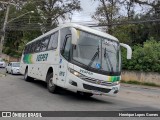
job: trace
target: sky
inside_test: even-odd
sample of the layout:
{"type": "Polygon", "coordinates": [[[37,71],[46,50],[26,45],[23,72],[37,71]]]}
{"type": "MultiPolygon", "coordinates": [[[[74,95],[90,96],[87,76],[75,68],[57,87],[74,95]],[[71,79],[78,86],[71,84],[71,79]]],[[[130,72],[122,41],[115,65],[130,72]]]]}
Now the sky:
{"type": "Polygon", "coordinates": [[[96,9],[97,5],[98,7],[98,2],[96,2],[93,0],[81,0],[81,6],[83,10],[79,13],[77,12],[76,11],[72,17],[72,21],[74,22],[87,21],[93,21],[93,19],[91,17],[94,13],[96,9]]]}
{"type": "Polygon", "coordinates": [[[94,13],[96,9],[98,6],[98,2],[93,0],[80,0],[81,2],[82,11],[78,12],[73,12],[72,19],[71,20],[67,20],[66,22],[70,22],[81,23],[95,23],[96,21],[90,17],[94,14],[94,13]]]}
{"type": "MultiPolygon", "coordinates": [[[[82,11],[78,12],[73,12],[72,19],[70,20],[63,21],[63,23],[66,23],[71,22],[86,25],[84,24],[91,23],[89,24],[93,23],[93,24],[98,22],[91,17],[94,13],[95,12],[97,7],[98,7],[99,3],[99,1],[97,0],[98,1],[92,0],[80,0],[81,2],[82,11]]],[[[141,13],[147,10],[149,8],[145,6],[143,7],[138,5],[138,4],[134,7],[136,8],[136,13],[141,13]]],[[[124,14],[123,15],[127,14],[124,6],[122,6],[121,9],[120,14],[124,14]]]]}
{"type": "MultiPolygon", "coordinates": [[[[86,23],[90,22],[88,23],[93,22],[91,23],[95,22],[93,23],[97,22],[93,19],[91,17],[94,13],[96,11],[96,7],[97,8],[99,3],[98,0],[97,1],[91,0],[80,0],[81,2],[81,6],[83,10],[79,12],[74,12],[72,16],[72,20],[71,21],[69,20],[66,22],[79,22],[77,23],[81,22],[86,23]]],[[[146,10],[148,8],[144,7],[143,8],[138,5],[134,6],[136,7],[136,13],[139,13],[146,10]]],[[[123,6],[122,9],[120,12],[121,14],[125,14],[125,9],[123,6]]]]}

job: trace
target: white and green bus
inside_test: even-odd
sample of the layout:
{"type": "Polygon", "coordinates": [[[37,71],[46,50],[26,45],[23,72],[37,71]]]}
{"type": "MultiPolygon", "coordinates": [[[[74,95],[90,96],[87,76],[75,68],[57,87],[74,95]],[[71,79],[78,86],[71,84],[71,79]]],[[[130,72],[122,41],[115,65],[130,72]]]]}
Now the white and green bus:
{"type": "Polygon", "coordinates": [[[80,94],[86,96],[92,96],[93,94],[108,95],[113,95],[118,93],[120,87],[121,71],[121,54],[120,47],[122,46],[127,49],[127,58],[131,59],[132,54],[132,50],[127,44],[119,43],[118,39],[110,35],[91,28],[75,24],[69,23],[71,24],[65,24],[58,27],[42,35],[28,43],[26,45],[22,56],[20,68],[20,72],[24,75],[24,80],[29,81],[35,79],[41,80],[46,82],[49,92],[55,93],[58,90],[57,87],[61,87],[80,94]]]}

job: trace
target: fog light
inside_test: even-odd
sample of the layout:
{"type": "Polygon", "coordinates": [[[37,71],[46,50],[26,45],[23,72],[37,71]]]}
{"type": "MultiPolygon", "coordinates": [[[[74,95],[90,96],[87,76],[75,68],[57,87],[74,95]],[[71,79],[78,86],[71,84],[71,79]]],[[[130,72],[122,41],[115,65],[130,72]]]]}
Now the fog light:
{"type": "Polygon", "coordinates": [[[114,94],[116,94],[120,91],[118,90],[116,90],[115,89],[114,94]]]}
{"type": "Polygon", "coordinates": [[[117,87],[113,87],[112,90],[118,90],[118,88],[117,87]]]}
{"type": "Polygon", "coordinates": [[[69,79],[69,83],[74,86],[77,86],[77,82],[70,80],[69,79]]]}

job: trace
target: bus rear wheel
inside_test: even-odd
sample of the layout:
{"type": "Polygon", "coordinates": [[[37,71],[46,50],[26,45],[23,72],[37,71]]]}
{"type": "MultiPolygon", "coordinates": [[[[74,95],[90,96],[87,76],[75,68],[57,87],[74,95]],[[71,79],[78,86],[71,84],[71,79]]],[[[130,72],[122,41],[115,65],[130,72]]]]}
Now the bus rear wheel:
{"type": "Polygon", "coordinates": [[[54,93],[58,92],[57,91],[57,87],[53,82],[53,73],[49,73],[47,76],[46,80],[47,84],[47,88],[49,92],[54,93]]]}
{"type": "Polygon", "coordinates": [[[28,82],[35,80],[33,78],[28,76],[28,68],[26,68],[24,76],[24,80],[28,82]]]}

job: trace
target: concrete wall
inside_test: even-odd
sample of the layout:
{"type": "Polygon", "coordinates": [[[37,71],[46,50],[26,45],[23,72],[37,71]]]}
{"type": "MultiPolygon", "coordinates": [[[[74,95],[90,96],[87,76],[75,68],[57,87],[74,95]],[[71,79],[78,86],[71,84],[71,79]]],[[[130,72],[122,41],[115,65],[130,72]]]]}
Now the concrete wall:
{"type": "Polygon", "coordinates": [[[122,80],[127,81],[131,81],[129,80],[143,82],[154,83],[158,85],[160,85],[160,73],[151,72],[147,72],[133,71],[122,71],[122,80]]]}
{"type": "Polygon", "coordinates": [[[8,62],[10,58],[11,57],[5,54],[2,54],[0,57],[1,58],[7,60],[8,62]]]}
{"type": "Polygon", "coordinates": [[[2,54],[0,57],[0,58],[4,59],[9,62],[19,62],[20,60],[20,58],[15,58],[5,54],[2,54]]]}

